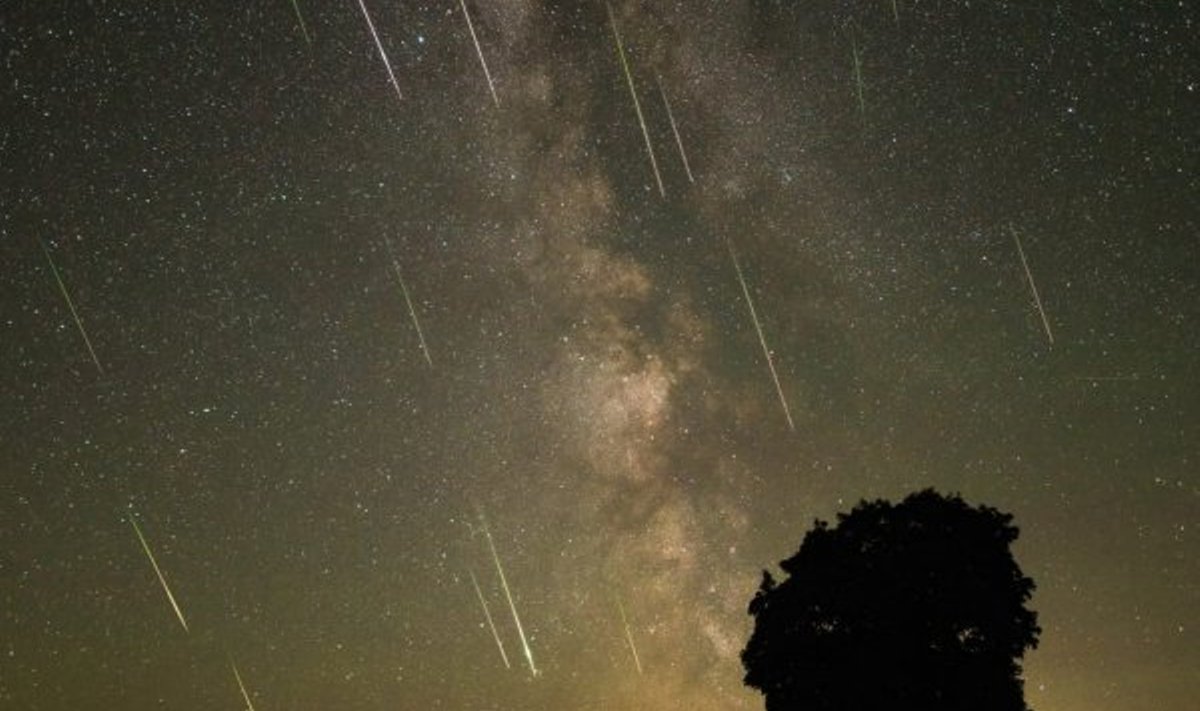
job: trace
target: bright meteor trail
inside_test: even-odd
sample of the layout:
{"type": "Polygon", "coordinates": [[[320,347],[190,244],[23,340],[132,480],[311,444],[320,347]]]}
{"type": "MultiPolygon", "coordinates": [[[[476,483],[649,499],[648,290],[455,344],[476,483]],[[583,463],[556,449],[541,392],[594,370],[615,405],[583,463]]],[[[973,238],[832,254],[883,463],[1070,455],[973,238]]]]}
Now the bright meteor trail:
{"type": "Polygon", "coordinates": [[[496,107],[499,108],[499,101],[495,89],[492,77],[485,59],[470,16],[464,0],[460,0],[460,4],[472,39],[484,73],[487,81],[490,92],[496,107]]]}
{"type": "Polygon", "coordinates": [[[475,577],[472,570],[468,569],[468,573],[472,584],[480,603],[488,625],[497,645],[504,664],[507,669],[511,669],[511,665],[502,642],[500,638],[481,590],[475,577]]]}
{"type": "Polygon", "coordinates": [[[536,677],[540,675],[534,661],[532,653],[525,634],[507,582],[506,577],[491,536],[485,522],[483,522],[483,530],[491,553],[508,603],[523,647],[523,651],[532,675],[536,677]]]}
{"type": "Polygon", "coordinates": [[[57,269],[50,252],[44,243],[39,237],[38,241],[47,259],[54,277],[67,304],[92,360],[99,371],[104,372],[88,335],[66,287],[57,269]]]}
{"type": "Polygon", "coordinates": [[[1049,321],[1043,307],[1041,300],[1018,235],[1014,227],[1010,224],[1009,226],[1016,245],[1021,262],[1023,267],[1038,311],[1050,346],[1053,346],[1054,341],[1049,321]]]}
{"type": "Polygon", "coordinates": [[[685,171],[690,182],[695,183],[694,179],[678,128],[668,99],[660,79],[656,75],[656,80],[668,117],[673,134],[676,141],[685,171]]]}
{"type": "Polygon", "coordinates": [[[665,190],[639,101],[634,82],[626,57],[614,14],[610,3],[605,3],[614,35],[617,49],[631,95],[639,123],[644,137],[645,143],[660,195],[665,198],[665,190]]]}
{"type": "Polygon", "coordinates": [[[384,64],[392,84],[396,92],[398,99],[403,99],[401,91],[393,71],[392,67],[366,7],[365,0],[359,0],[359,3],[382,60],[384,64]]]}
{"type": "Polygon", "coordinates": [[[189,631],[188,626],[181,610],[166,581],[164,576],[146,540],[134,518],[130,515],[129,520],[148,558],[171,605],[185,632],[189,631]]]}
{"type": "Polygon", "coordinates": [[[248,711],[255,711],[255,709],[238,670],[235,663],[230,658],[230,664],[239,688],[247,707],[248,711]]]}
{"type": "Polygon", "coordinates": [[[385,236],[384,240],[387,251],[392,264],[394,273],[403,295],[413,323],[419,339],[419,343],[423,354],[429,366],[434,367],[430,351],[427,344],[414,306],[401,273],[400,268],[389,239],[385,236]]]}
{"type": "Polygon", "coordinates": [[[619,597],[615,598],[622,622],[627,642],[632,653],[636,668],[639,674],[643,674],[643,670],[637,648],[632,635],[630,626],[622,603],[619,597]]]}
{"type": "Polygon", "coordinates": [[[732,241],[727,240],[727,247],[740,284],[762,348],[789,427],[793,431],[795,431],[794,422],[775,367],[771,353],[766,341],[760,321],[734,249],[732,241]]]}

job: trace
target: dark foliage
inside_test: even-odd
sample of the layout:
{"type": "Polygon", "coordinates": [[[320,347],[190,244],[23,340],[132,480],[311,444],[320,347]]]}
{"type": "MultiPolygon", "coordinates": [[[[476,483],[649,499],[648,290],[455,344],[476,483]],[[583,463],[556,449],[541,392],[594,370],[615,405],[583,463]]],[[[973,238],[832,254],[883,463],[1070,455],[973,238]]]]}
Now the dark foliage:
{"type": "Polygon", "coordinates": [[[1009,547],[1019,534],[1010,516],[988,507],[971,508],[960,498],[925,490],[911,495],[896,506],[886,501],[862,502],[848,514],[839,514],[836,528],[818,520],[794,556],[780,563],[789,578],[778,584],[768,572],[749,608],[756,627],[742,655],[746,684],[764,693],[768,711],[797,709],[801,711],[1025,711],[1020,661],[1026,649],[1036,647],[1039,632],[1035,613],[1026,607],[1035,584],[1019,570],[1009,547]]]}

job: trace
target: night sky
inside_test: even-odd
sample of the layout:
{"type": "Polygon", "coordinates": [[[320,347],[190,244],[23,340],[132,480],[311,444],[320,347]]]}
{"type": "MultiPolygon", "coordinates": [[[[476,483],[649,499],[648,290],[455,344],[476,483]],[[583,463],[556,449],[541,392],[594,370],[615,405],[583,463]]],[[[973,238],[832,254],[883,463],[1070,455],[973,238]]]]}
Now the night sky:
{"type": "Polygon", "coordinates": [[[272,2],[3,2],[0,14],[0,707],[7,709],[201,709],[245,707],[232,660],[256,709],[758,709],[762,698],[743,687],[739,659],[761,570],[792,554],[815,518],[930,485],[1015,514],[1018,562],[1035,581],[1043,644],[1026,658],[1026,699],[1036,711],[1191,711],[1200,692],[1200,179],[1200,12],[1192,2],[612,0],[644,124],[644,138],[603,1],[473,0],[466,5],[495,86],[494,102],[459,1],[366,0],[395,77],[394,87],[357,0],[272,2]],[[139,525],[188,624],[182,627],[129,520],[139,525]],[[530,648],[528,659],[487,542],[490,534],[530,648]],[[470,579],[474,574],[512,668],[506,668],[470,579]],[[730,253],[732,246],[771,356],[769,363],[730,253]]]}

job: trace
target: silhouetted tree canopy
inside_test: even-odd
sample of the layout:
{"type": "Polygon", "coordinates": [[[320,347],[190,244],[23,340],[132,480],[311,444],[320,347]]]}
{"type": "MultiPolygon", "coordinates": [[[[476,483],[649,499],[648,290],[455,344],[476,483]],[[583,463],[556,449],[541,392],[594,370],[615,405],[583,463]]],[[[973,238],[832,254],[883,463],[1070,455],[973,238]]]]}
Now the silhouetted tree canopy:
{"type": "Polygon", "coordinates": [[[802,711],[1025,711],[1020,661],[1026,649],[1037,646],[1036,614],[1026,607],[1035,584],[1019,570],[1009,547],[1019,534],[1010,516],[990,507],[969,507],[959,496],[947,497],[927,489],[911,495],[895,506],[887,501],[862,502],[848,514],[839,514],[836,528],[818,520],[795,555],[779,564],[790,577],[778,584],[767,571],[748,611],[755,619],[755,629],[742,654],[746,684],[764,693],[768,711],[795,709],[802,711]]]}

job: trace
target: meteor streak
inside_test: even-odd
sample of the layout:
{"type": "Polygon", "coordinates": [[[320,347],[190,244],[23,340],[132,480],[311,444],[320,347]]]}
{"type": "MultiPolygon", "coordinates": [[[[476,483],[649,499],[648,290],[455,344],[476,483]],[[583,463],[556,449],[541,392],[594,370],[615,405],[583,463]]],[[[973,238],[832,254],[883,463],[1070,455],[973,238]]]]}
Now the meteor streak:
{"type": "Polygon", "coordinates": [[[248,711],[256,711],[250,698],[236,665],[231,658],[230,660],[230,664],[239,688],[247,707],[248,711]]]}
{"type": "Polygon", "coordinates": [[[508,670],[512,668],[502,642],[500,638],[477,580],[472,571],[468,569],[469,576],[482,608],[488,625],[494,638],[505,666],[508,670]]]}
{"type": "Polygon", "coordinates": [[[631,95],[637,116],[644,138],[647,151],[660,195],[665,198],[665,190],[639,101],[634,82],[626,57],[614,14],[610,3],[605,3],[614,35],[617,49],[631,95]]]}
{"type": "Polygon", "coordinates": [[[493,80],[483,54],[466,5],[465,0],[460,0],[460,4],[472,39],[490,90],[495,106],[499,109],[499,101],[494,86],[493,80]]]}
{"type": "Polygon", "coordinates": [[[88,335],[66,287],[57,269],[50,252],[43,241],[39,237],[38,242],[47,259],[54,277],[67,304],[92,360],[100,373],[104,372],[88,335]]]}
{"type": "Polygon", "coordinates": [[[181,610],[167,583],[163,574],[140,528],[133,517],[130,515],[129,520],[148,558],[171,605],[185,632],[189,631],[188,626],[181,610]]]}
{"type": "Polygon", "coordinates": [[[1041,300],[1018,235],[1011,222],[1009,226],[1015,242],[1020,259],[1023,267],[1038,311],[1050,346],[1053,346],[1054,341],[1049,321],[1043,307],[1041,300]]]}
{"type": "Polygon", "coordinates": [[[661,79],[656,76],[656,80],[669,120],[675,140],[677,144],[685,171],[690,182],[695,183],[682,141],[669,101],[661,83],[661,79]]]}
{"type": "Polygon", "coordinates": [[[633,657],[638,673],[642,674],[643,670],[635,643],[632,635],[630,626],[623,606],[619,597],[616,597],[616,602],[620,615],[624,629],[625,635],[633,657]]]}
{"type": "Polygon", "coordinates": [[[399,265],[389,239],[385,236],[384,240],[387,251],[393,267],[394,274],[400,287],[410,313],[411,318],[419,339],[419,343],[423,354],[429,366],[433,368],[433,361],[419,322],[415,308],[402,276],[399,265]]]}
{"type": "Polygon", "coordinates": [[[396,92],[398,99],[402,100],[403,97],[389,60],[366,7],[365,0],[359,0],[359,3],[382,60],[384,64],[392,84],[396,92]]]}
{"type": "Polygon", "coordinates": [[[749,290],[736,255],[732,241],[727,240],[727,247],[740,284],[765,357],[787,421],[790,429],[794,432],[795,428],[791,413],[778,376],[776,370],[770,350],[768,346],[749,290]]]}
{"type": "Polygon", "coordinates": [[[311,45],[312,41],[307,29],[304,19],[298,4],[298,0],[292,0],[292,2],[299,25],[305,39],[308,44],[311,45]]]}
{"type": "Polygon", "coordinates": [[[491,553],[508,603],[523,646],[523,651],[532,675],[536,677],[541,675],[536,666],[514,602],[499,558],[492,538],[485,522],[483,522],[483,531],[491,553]]]}
{"type": "Polygon", "coordinates": [[[862,74],[861,57],[858,50],[856,40],[851,36],[852,45],[853,65],[854,77],[856,85],[856,94],[860,110],[860,115],[865,119],[864,83],[862,74]]]}

